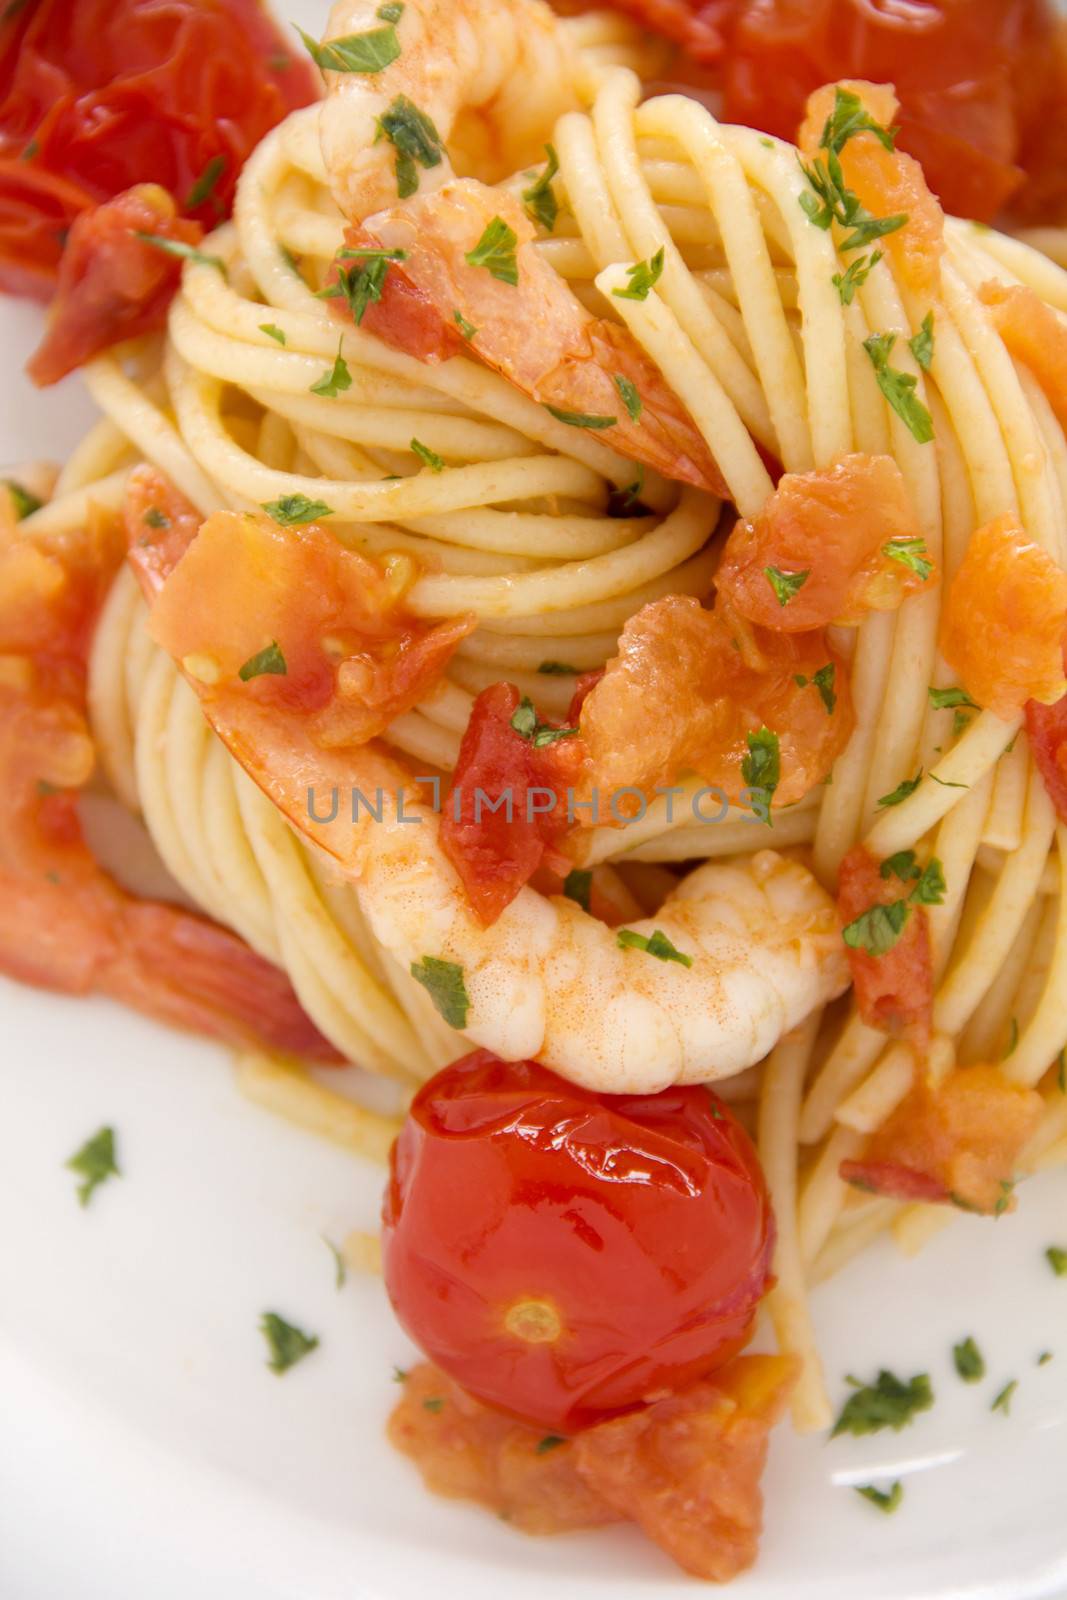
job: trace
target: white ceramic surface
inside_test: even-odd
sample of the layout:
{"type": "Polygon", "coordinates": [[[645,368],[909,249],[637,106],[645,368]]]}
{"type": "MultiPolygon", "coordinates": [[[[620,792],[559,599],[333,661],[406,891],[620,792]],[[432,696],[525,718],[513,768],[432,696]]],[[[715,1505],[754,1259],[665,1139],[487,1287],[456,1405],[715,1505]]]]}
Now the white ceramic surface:
{"type": "MultiPolygon", "coordinates": [[[[0,1600],[424,1600],[428,1594],[476,1600],[540,1600],[547,1588],[577,1600],[663,1600],[697,1590],[633,1530],[532,1542],[475,1508],[431,1499],[382,1436],[394,1365],[411,1355],[376,1282],[351,1278],[339,1293],[323,1237],[374,1224],[381,1173],[245,1105],[234,1089],[225,1054],[100,1002],[75,1002],[0,985],[0,1600]],[[81,1210],[63,1160],[105,1121],[116,1126],[122,1174],[81,1210]],[[321,1336],[321,1349],[280,1380],[267,1371],[257,1318],[272,1308],[321,1336]]],[[[881,1244],[816,1296],[816,1311],[833,1397],[843,1397],[845,1373],[930,1372],[937,1404],[903,1433],[829,1443],[778,1431],[766,1480],[768,1525],[759,1567],[732,1589],[738,1600],[1028,1600],[1067,1593],[1067,1280],[1055,1279],[1042,1256],[1048,1243],[1067,1244],[1067,1186],[1062,1177],[1025,1186],[1018,1213],[993,1224],[962,1216],[913,1263],[881,1244]],[[972,1333],[988,1358],[988,1379],[968,1387],[954,1375],[949,1347],[972,1333]],[[904,1505],[888,1519],[852,1492],[853,1483],[904,1479],[904,1505]],[[1008,1378],[1020,1379],[1010,1416],[991,1413],[989,1401],[1008,1378]]],[[[75,383],[35,396],[18,372],[36,330],[31,312],[0,302],[2,459],[65,451],[92,415],[75,383]]],[[[289,12],[314,29],[325,7],[290,0],[289,12]]]]}

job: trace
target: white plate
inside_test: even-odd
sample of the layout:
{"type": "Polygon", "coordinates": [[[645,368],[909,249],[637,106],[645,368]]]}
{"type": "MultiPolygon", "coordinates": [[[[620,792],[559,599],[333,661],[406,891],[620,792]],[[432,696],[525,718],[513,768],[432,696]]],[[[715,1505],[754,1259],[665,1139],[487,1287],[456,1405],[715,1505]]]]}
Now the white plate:
{"type": "MultiPolygon", "coordinates": [[[[381,1174],[244,1104],[234,1090],[225,1054],[101,1002],[78,1003],[0,983],[3,1130],[0,1157],[0,1598],[17,1600],[425,1600],[430,1593],[476,1600],[539,1600],[558,1583],[566,1600],[664,1600],[696,1589],[632,1529],[549,1540],[528,1540],[478,1509],[427,1496],[410,1465],[385,1445],[381,1426],[395,1395],[389,1373],[411,1355],[376,1282],[351,1278],[339,1294],[323,1237],[374,1225],[381,1174]],[[63,1160],[105,1121],[116,1126],[123,1174],[80,1210],[63,1160]],[[271,1308],[321,1336],[321,1348],[281,1381],[266,1370],[258,1317],[271,1308]]],[[[845,1373],[930,1372],[937,1404],[903,1433],[828,1442],[777,1432],[766,1480],[767,1528],[759,1567],[732,1588],[739,1600],[1023,1600],[1067,1591],[1067,1281],[1054,1278],[1042,1255],[1048,1243],[1067,1244],[1063,1178],[1026,1185],[1018,1214],[995,1223],[961,1217],[913,1263],[881,1244],[816,1296],[816,1313],[833,1396],[842,1397],[845,1373]],[[972,1333],[988,1358],[988,1379],[965,1386],[951,1368],[951,1343],[972,1333]],[[852,1483],[904,1479],[904,1505],[889,1519],[853,1493],[852,1483]],[[1020,1379],[1010,1417],[990,1412],[990,1400],[1009,1377],[1020,1379]],[[1035,1357],[1049,1347],[1056,1359],[1038,1369],[1035,1357]]],[[[37,331],[34,314],[5,302],[0,307],[5,459],[69,449],[91,415],[75,384],[37,396],[18,371],[37,331]]],[[[309,30],[321,23],[323,5],[289,5],[309,30]]]]}

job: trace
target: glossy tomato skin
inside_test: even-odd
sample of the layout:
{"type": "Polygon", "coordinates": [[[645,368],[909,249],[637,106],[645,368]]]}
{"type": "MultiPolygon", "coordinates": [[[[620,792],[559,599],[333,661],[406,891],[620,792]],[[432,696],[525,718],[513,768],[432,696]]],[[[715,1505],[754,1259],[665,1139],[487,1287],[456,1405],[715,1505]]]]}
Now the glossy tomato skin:
{"type": "Polygon", "coordinates": [[[775,1234],[771,1208],[755,1152],[735,1117],[704,1087],[678,1087],[653,1095],[605,1096],[572,1086],[535,1062],[505,1063],[488,1051],[477,1051],[441,1071],[420,1090],[394,1149],[383,1211],[383,1258],[386,1287],[401,1323],[433,1361],[476,1397],[535,1426],[566,1433],[688,1384],[729,1360],[745,1343],[768,1278],[775,1234]]]}

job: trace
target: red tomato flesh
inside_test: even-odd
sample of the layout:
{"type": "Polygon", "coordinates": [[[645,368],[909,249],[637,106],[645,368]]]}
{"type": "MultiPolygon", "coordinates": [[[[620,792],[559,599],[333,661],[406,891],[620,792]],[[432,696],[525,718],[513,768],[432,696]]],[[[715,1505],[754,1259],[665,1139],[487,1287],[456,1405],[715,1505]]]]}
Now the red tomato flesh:
{"type": "Polygon", "coordinates": [[[401,1323],[434,1363],[480,1400],[534,1425],[566,1433],[685,1386],[726,1363],[748,1340],[757,1306],[768,1284],[775,1224],[752,1143],[728,1110],[704,1087],[676,1087],[654,1095],[605,1096],[574,1087],[535,1062],[503,1063],[489,1051],[477,1051],[441,1071],[419,1091],[394,1150],[383,1210],[383,1262],[386,1287],[401,1323]]]}
{"type": "MultiPolygon", "coordinates": [[[[867,1026],[889,1030],[906,1029],[919,1042],[926,1042],[931,1025],[933,992],[932,956],[927,915],[921,904],[912,906],[897,942],[882,955],[874,955],[861,948],[846,948],[860,1015],[867,1026]]],[[[847,925],[875,905],[888,905],[905,897],[906,891],[898,877],[882,878],[879,864],[860,844],[847,853],[840,866],[837,905],[843,924],[847,925]]]]}

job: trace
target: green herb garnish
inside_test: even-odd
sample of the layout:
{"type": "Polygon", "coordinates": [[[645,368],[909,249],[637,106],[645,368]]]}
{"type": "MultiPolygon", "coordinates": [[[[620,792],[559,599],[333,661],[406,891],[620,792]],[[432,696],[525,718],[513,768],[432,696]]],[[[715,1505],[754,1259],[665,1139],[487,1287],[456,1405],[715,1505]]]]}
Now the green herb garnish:
{"type": "Polygon", "coordinates": [[[1048,1247],[1045,1252],[1046,1258],[1052,1270],[1056,1276],[1067,1276],[1067,1248],[1052,1245],[1048,1247]]]}
{"type": "Polygon", "coordinates": [[[218,155],[208,162],[185,199],[183,210],[192,211],[204,203],[212,194],[226,168],[226,157],[218,155]]]}
{"type": "Polygon", "coordinates": [[[535,1454],[539,1455],[544,1454],[566,1443],[566,1439],[562,1436],[549,1434],[542,1437],[538,1442],[535,1448],[535,1454]]]}
{"type": "Polygon", "coordinates": [[[263,675],[287,675],[287,665],[282,651],[275,640],[251,657],[240,667],[238,675],[241,681],[248,681],[263,675]]]}
{"type": "Polygon", "coordinates": [[[992,1402],[990,1407],[991,1411],[1000,1411],[1006,1415],[1010,1414],[1011,1402],[1018,1385],[1018,1380],[1010,1380],[999,1392],[992,1402]]]}
{"type": "Polygon", "coordinates": [[[113,1127],[103,1126],[65,1163],[66,1167],[80,1176],[83,1180],[77,1187],[77,1198],[82,1208],[87,1206],[96,1188],[113,1176],[122,1176],[115,1159],[115,1137],[113,1127]]]}
{"type": "Polygon", "coordinates": [[[463,316],[458,309],[453,312],[454,320],[463,338],[469,342],[474,339],[479,330],[463,316]]]}
{"type": "Polygon", "coordinates": [[[936,709],[945,709],[959,707],[968,707],[974,709],[978,709],[975,702],[971,699],[965,690],[959,687],[952,687],[941,689],[930,687],[928,691],[928,696],[931,706],[936,709]]]}
{"type": "Polygon", "coordinates": [[[308,53],[322,71],[332,71],[340,73],[374,74],[383,70],[401,56],[401,48],[395,28],[390,22],[383,26],[369,31],[336,38],[322,45],[299,27],[294,24],[308,53]]]}
{"type": "Polygon", "coordinates": [[[326,1245],[334,1260],[335,1272],[335,1287],[339,1290],[343,1287],[347,1276],[347,1265],[343,1255],[336,1245],[326,1236],[322,1234],[322,1242],[326,1245]]]}
{"type": "Polygon", "coordinates": [[[171,527],[170,519],[157,507],[151,506],[143,514],[142,521],[148,526],[159,531],[171,527]]]}
{"type": "Polygon", "coordinates": [[[631,420],[635,422],[639,419],[643,408],[643,403],[640,395],[635,385],[628,379],[621,375],[615,375],[614,381],[631,420]]]}
{"type": "Polygon", "coordinates": [[[339,393],[351,388],[352,379],[346,362],[342,354],[343,339],[339,341],[338,350],[332,369],[324,374],[319,380],[310,386],[310,392],[328,398],[336,398],[339,393]]]}
{"type": "Polygon", "coordinates": [[[773,795],[780,781],[780,743],[778,734],[762,726],[758,731],[746,734],[748,753],[742,760],[741,767],[742,778],[746,786],[762,793],[768,808],[768,825],[770,825],[769,809],[773,795]]]}
{"type": "Polygon", "coordinates": [[[0,480],[7,489],[12,500],[16,521],[20,521],[29,516],[41,508],[44,502],[39,498],[31,493],[15,480],[8,478],[0,480]]]}
{"type": "Polygon", "coordinates": [[[563,883],[563,895],[576,903],[584,910],[588,912],[590,908],[590,898],[593,874],[591,870],[575,868],[569,871],[563,883]]]}
{"type": "Polygon", "coordinates": [[[774,592],[780,606],[785,607],[804,585],[810,576],[810,569],[797,572],[785,572],[773,566],[767,566],[763,570],[774,592]]]}
{"type": "Polygon", "coordinates": [[[927,556],[927,546],[922,538],[914,538],[897,538],[886,543],[882,548],[882,554],[888,558],[898,562],[913,571],[925,582],[934,568],[927,556]]]}
{"type": "Polygon", "coordinates": [[[914,778],[903,780],[893,791],[877,800],[878,807],[889,807],[898,805],[910,796],[918,787],[921,781],[923,773],[921,768],[919,772],[914,778]]]}
{"type": "Polygon", "coordinates": [[[553,232],[558,215],[558,201],[552,186],[552,180],[560,170],[557,153],[551,144],[546,144],[545,148],[548,159],[544,170],[531,186],[521,192],[526,213],[549,233],[553,232]]]}
{"type": "Polygon", "coordinates": [[[285,347],[287,341],[285,333],[277,325],[270,323],[259,324],[259,331],[261,331],[281,345],[285,347]]]}
{"type": "Polygon", "coordinates": [[[918,365],[925,371],[929,370],[932,364],[934,348],[933,314],[931,310],[923,319],[919,332],[907,342],[918,365]]]}
{"type": "Polygon", "coordinates": [[[424,1399],[422,1402],[423,1409],[433,1414],[437,1414],[441,1412],[445,1403],[443,1397],[437,1396],[432,1396],[424,1399]]]}
{"type": "Polygon", "coordinates": [[[272,1372],[281,1375],[319,1346],[318,1336],[309,1335],[274,1312],[265,1312],[261,1318],[260,1329],[266,1339],[270,1353],[267,1364],[272,1372]]]}
{"type": "Polygon", "coordinates": [[[880,863],[880,875],[884,880],[894,876],[905,882],[920,878],[920,871],[914,850],[901,850],[880,863]]]}
{"type": "Polygon", "coordinates": [[[855,1492],[869,1501],[885,1514],[892,1514],[902,1502],[903,1496],[903,1487],[900,1480],[895,1480],[888,1491],[881,1491],[873,1485],[853,1485],[855,1492]]]}
{"type": "Polygon", "coordinates": [[[931,415],[916,395],[917,380],[914,375],[902,372],[890,366],[889,357],[896,340],[896,334],[872,334],[862,343],[873,365],[877,383],[888,403],[906,425],[918,443],[932,442],[934,433],[931,415]]]}
{"type": "Polygon", "coordinates": [[[566,663],[554,660],[548,660],[540,663],[536,670],[539,674],[553,676],[578,676],[580,670],[566,663]]]}
{"type": "Polygon", "coordinates": [[[450,1026],[459,1029],[465,1028],[471,1003],[465,985],[464,968],[459,964],[426,955],[418,962],[413,962],[410,967],[411,974],[427,991],[437,1011],[450,1026]]]}
{"type": "Polygon", "coordinates": [[[443,458],[427,446],[421,443],[418,439],[413,437],[410,441],[410,448],[425,464],[433,473],[441,473],[445,467],[445,462],[443,458]]]}
{"type": "Polygon", "coordinates": [[[613,416],[607,416],[570,412],[546,403],[544,408],[557,420],[570,426],[596,430],[602,430],[616,425],[618,419],[613,416]]]}
{"type": "Polygon", "coordinates": [[[517,234],[500,216],[495,216],[487,225],[475,247],[464,256],[467,263],[474,267],[483,267],[496,279],[512,286],[518,285],[518,266],[516,254],[517,234]]]}
{"type": "Polygon", "coordinates": [[[401,200],[416,192],[419,185],[417,167],[430,168],[442,163],[444,145],[432,120],[406,97],[400,94],[378,120],[378,138],[384,137],[392,143],[397,153],[395,167],[398,195],[401,200]]]}
{"type": "Polygon", "coordinates": [[[661,277],[664,267],[665,252],[662,245],[648,261],[640,261],[626,269],[630,281],[627,287],[613,289],[612,293],[614,297],[638,300],[646,299],[651,289],[661,277]]]}
{"type": "Polygon", "coordinates": [[[225,263],[221,257],[203,252],[181,240],[175,240],[140,230],[134,230],[134,236],[143,242],[166,254],[206,266],[212,267],[220,273],[224,279],[229,279],[225,263]]]}
{"type": "Polygon", "coordinates": [[[617,931],[617,943],[620,948],[632,948],[640,950],[664,961],[673,961],[691,969],[694,958],[679,951],[661,930],[657,929],[649,936],[643,935],[634,930],[624,928],[617,931]]]}
{"type": "Polygon", "coordinates": [[[850,1375],[846,1380],[856,1391],[846,1401],[833,1427],[831,1439],[845,1432],[860,1436],[890,1428],[898,1431],[911,1422],[916,1414],[932,1408],[934,1397],[928,1374],[919,1374],[907,1381],[900,1380],[890,1371],[881,1369],[873,1385],[866,1385],[850,1375]]]}
{"type": "Polygon", "coordinates": [[[263,504],[263,508],[275,522],[282,526],[296,526],[306,524],[334,513],[332,507],[320,500],[312,500],[302,493],[295,493],[281,497],[275,501],[263,504]]]}
{"type": "Polygon", "coordinates": [[[953,1358],[956,1371],[962,1380],[969,1383],[979,1382],[984,1376],[986,1371],[986,1364],[973,1337],[969,1336],[953,1346],[953,1358]]]}
{"type": "Polygon", "coordinates": [[[861,257],[851,263],[844,274],[833,274],[831,281],[837,289],[842,304],[846,306],[851,304],[856,290],[864,284],[876,264],[883,259],[883,252],[876,250],[868,257],[861,257]]]}

